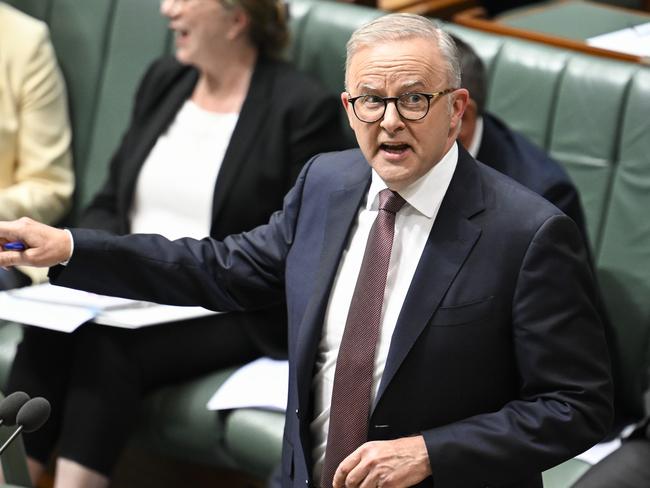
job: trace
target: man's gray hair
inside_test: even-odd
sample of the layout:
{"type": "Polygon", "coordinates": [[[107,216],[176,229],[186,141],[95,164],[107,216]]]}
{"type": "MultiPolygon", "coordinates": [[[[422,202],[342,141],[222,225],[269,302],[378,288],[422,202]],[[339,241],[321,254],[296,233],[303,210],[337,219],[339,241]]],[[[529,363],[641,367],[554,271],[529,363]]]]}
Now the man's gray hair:
{"type": "Polygon", "coordinates": [[[357,29],[352,35],[347,44],[346,69],[346,86],[351,59],[361,49],[379,43],[417,38],[431,40],[438,48],[444,60],[446,65],[444,74],[451,88],[459,88],[461,81],[461,73],[456,46],[449,34],[442,30],[438,23],[419,15],[404,13],[386,15],[378,18],[357,29]]]}

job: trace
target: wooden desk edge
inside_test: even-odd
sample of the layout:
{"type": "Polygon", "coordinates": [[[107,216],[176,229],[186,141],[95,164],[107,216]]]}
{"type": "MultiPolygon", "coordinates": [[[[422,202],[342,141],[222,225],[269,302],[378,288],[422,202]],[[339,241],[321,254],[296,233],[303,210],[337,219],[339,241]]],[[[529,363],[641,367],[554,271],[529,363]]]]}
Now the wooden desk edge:
{"type": "Polygon", "coordinates": [[[638,56],[591,46],[583,42],[573,40],[535,32],[504,25],[497,22],[482,18],[476,16],[475,11],[469,11],[461,12],[453,17],[453,22],[460,25],[496,34],[524,39],[557,47],[579,51],[589,54],[619,60],[638,63],[648,65],[650,64],[650,58],[638,56]]]}

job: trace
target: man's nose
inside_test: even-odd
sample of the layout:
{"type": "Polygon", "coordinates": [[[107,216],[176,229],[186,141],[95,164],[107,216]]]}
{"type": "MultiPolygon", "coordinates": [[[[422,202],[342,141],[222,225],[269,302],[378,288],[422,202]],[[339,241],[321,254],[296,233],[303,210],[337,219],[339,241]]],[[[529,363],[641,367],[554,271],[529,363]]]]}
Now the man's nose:
{"type": "Polygon", "coordinates": [[[173,15],[174,12],[178,10],[177,7],[177,3],[179,3],[175,0],[161,0],[160,3],[160,10],[161,14],[165,16],[169,16],[173,15]]]}
{"type": "Polygon", "coordinates": [[[390,132],[393,132],[400,129],[404,127],[404,123],[397,109],[396,100],[392,100],[387,103],[384,115],[380,123],[381,127],[390,132]]]}

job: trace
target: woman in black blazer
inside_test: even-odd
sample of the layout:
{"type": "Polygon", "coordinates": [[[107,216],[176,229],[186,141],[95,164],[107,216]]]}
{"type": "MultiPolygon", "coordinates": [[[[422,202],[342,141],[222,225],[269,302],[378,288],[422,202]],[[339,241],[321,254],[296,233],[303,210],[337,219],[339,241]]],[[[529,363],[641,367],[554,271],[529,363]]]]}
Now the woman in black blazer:
{"type": "MultiPolygon", "coordinates": [[[[306,160],[315,153],[345,148],[347,141],[340,125],[339,100],[277,58],[288,36],[281,3],[273,0],[164,0],[161,8],[176,36],[176,58],[156,60],[144,77],[137,92],[131,123],[112,159],[108,180],[85,212],[80,225],[120,233],[153,232],[171,236],[189,234],[186,225],[191,220],[198,237],[209,234],[218,239],[265,223],[273,211],[281,207],[282,200],[306,160]]],[[[36,481],[57,445],[56,485],[68,487],[107,487],[115,462],[134,425],[141,398],[152,389],[224,367],[243,363],[261,355],[282,356],[286,354],[286,326],[283,310],[266,310],[255,313],[232,313],[136,330],[126,330],[90,324],[68,334],[27,327],[11,371],[8,391],[21,390],[50,399],[53,416],[42,429],[25,437],[31,476],[36,481]]]]}

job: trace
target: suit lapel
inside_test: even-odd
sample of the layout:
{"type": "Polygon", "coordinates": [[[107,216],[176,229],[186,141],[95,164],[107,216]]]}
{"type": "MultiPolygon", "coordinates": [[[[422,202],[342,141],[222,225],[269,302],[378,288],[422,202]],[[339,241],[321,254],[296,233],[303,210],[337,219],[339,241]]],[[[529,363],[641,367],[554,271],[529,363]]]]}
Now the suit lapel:
{"type": "Polygon", "coordinates": [[[460,148],[458,165],[444,199],[422,254],[401,311],[392,337],[385,368],[373,408],[380,401],[381,397],[410,350],[438,307],[445,293],[462,266],[481,233],[480,228],[469,219],[484,208],[482,189],[476,164],[469,154],[460,148]]]}
{"type": "Polygon", "coordinates": [[[329,203],[326,211],[325,238],[319,260],[318,271],[318,282],[308,303],[298,331],[296,354],[297,376],[300,407],[303,411],[308,408],[311,385],[318,344],[321,338],[324,316],[334,278],[338,270],[340,260],[349,238],[349,234],[355,222],[359,207],[367,193],[370,182],[370,167],[363,157],[353,163],[354,169],[344,188],[332,192],[329,197],[329,203]]]}
{"type": "Polygon", "coordinates": [[[236,125],[224,156],[215,187],[212,217],[212,226],[216,225],[225,200],[233,181],[235,181],[243,166],[250,159],[246,156],[255,143],[255,139],[263,122],[267,117],[270,105],[269,101],[272,94],[272,89],[275,79],[273,75],[272,64],[260,57],[255,67],[247,94],[236,125]]]}

